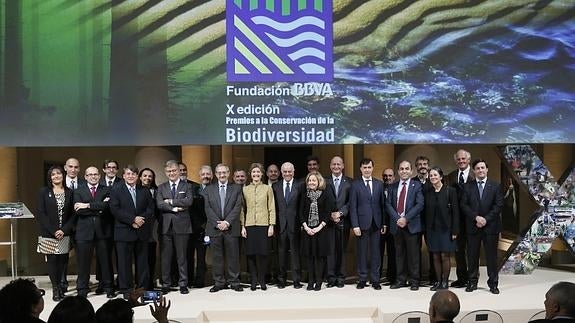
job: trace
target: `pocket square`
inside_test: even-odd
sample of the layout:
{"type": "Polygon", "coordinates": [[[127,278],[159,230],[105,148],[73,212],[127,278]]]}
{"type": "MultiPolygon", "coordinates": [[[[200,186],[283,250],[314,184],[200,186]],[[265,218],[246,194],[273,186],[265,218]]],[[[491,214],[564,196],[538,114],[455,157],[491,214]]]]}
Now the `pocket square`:
{"type": "Polygon", "coordinates": [[[179,191],[181,192],[178,192],[178,194],[184,194],[187,192],[183,191],[179,191]]]}

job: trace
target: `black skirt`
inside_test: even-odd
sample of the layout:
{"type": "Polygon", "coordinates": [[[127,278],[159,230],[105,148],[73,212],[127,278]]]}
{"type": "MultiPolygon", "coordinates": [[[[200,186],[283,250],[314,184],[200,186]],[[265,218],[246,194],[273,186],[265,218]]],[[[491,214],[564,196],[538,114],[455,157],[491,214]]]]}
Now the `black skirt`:
{"type": "Polygon", "coordinates": [[[245,243],[247,256],[256,255],[261,255],[268,256],[268,242],[269,238],[267,234],[268,234],[268,226],[248,226],[244,228],[246,228],[247,234],[246,243],[245,243]]]}

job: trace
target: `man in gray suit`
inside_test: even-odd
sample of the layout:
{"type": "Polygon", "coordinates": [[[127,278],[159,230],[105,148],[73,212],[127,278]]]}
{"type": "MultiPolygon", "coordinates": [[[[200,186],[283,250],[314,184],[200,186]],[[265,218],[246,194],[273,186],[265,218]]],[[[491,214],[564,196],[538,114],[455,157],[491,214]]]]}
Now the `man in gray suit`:
{"type": "Polygon", "coordinates": [[[244,290],[240,285],[239,274],[240,270],[239,253],[240,219],[240,214],[243,202],[242,186],[228,182],[230,171],[228,166],[224,164],[218,164],[215,169],[216,175],[218,183],[207,186],[204,192],[205,210],[207,220],[206,229],[206,233],[210,238],[211,242],[212,260],[212,269],[214,285],[209,292],[218,292],[226,287],[225,269],[224,264],[227,263],[228,281],[231,289],[240,292],[244,290]]]}
{"type": "Polygon", "coordinates": [[[186,181],[181,180],[179,172],[179,163],[174,160],[170,160],[165,163],[165,173],[169,180],[159,185],[156,196],[156,201],[158,209],[161,215],[159,222],[161,226],[161,261],[162,283],[162,292],[165,294],[170,291],[170,276],[173,253],[175,248],[179,276],[178,283],[181,294],[188,294],[187,248],[189,236],[192,232],[191,222],[188,210],[192,204],[193,200],[192,186],[186,181]]]}
{"type": "Polygon", "coordinates": [[[281,171],[283,179],[273,184],[272,187],[275,199],[277,220],[279,230],[278,239],[279,266],[278,279],[278,288],[285,288],[286,284],[288,256],[288,249],[291,253],[291,261],[292,277],[294,284],[294,288],[298,289],[302,287],[301,280],[300,253],[299,235],[301,226],[298,220],[298,215],[300,196],[303,186],[294,179],[294,165],[289,162],[284,162],[281,167],[281,171]]]}
{"type": "Polygon", "coordinates": [[[334,253],[327,257],[327,270],[328,282],[327,287],[334,287],[343,288],[345,283],[345,255],[348,243],[351,224],[349,217],[349,191],[351,187],[352,179],[343,175],[344,165],[343,159],[339,156],[334,156],[330,162],[331,176],[326,177],[327,190],[331,192],[335,197],[337,211],[331,213],[331,217],[333,224],[328,225],[328,229],[333,226],[334,230],[330,234],[334,240],[334,253]]]}

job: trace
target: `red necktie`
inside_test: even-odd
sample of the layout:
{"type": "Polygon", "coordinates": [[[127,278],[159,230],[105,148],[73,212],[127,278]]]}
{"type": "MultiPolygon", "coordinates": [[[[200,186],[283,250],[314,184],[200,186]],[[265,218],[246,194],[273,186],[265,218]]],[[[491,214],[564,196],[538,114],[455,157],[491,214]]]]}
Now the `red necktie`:
{"type": "Polygon", "coordinates": [[[92,198],[95,198],[96,191],[96,187],[94,186],[93,185],[90,189],[91,191],[92,198]]]}
{"type": "Polygon", "coordinates": [[[406,182],[402,182],[402,188],[399,197],[397,211],[400,216],[404,211],[405,207],[406,187],[406,182]]]}

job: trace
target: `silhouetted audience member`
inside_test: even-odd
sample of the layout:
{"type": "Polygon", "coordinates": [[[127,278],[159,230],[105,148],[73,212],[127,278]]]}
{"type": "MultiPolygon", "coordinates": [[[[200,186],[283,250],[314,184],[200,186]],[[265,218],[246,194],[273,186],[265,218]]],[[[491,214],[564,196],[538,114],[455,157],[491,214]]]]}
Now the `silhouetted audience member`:
{"type": "Polygon", "coordinates": [[[12,281],[3,287],[0,291],[0,322],[36,323],[40,323],[45,322],[38,318],[44,307],[44,301],[43,296],[46,292],[43,290],[38,288],[32,280],[20,278],[12,281]]]}
{"type": "Polygon", "coordinates": [[[77,295],[79,296],[70,296],[66,297],[60,302],[56,306],[52,311],[47,322],[48,323],[96,323],[96,315],[93,306],[87,298],[77,295]]]}
{"type": "Polygon", "coordinates": [[[546,322],[561,323],[575,323],[575,284],[571,282],[563,282],[565,281],[554,284],[545,295],[545,299],[544,303],[546,314],[546,318],[537,320],[530,321],[530,323],[542,323],[546,322]]]}
{"type": "Polygon", "coordinates": [[[442,290],[435,292],[430,301],[429,309],[430,323],[452,323],[455,317],[459,314],[460,308],[460,303],[458,297],[452,292],[448,290],[442,290]]]}
{"type": "MultiPolygon", "coordinates": [[[[127,300],[118,298],[109,301],[102,305],[96,312],[96,318],[98,323],[132,323],[134,314],[133,307],[144,306],[145,304],[138,301],[145,291],[142,287],[131,291],[127,300]]],[[[166,301],[165,297],[162,296],[158,302],[154,302],[153,306],[149,304],[150,311],[152,315],[157,321],[159,323],[167,323],[168,321],[167,314],[168,316],[168,311],[171,305],[171,301],[166,301]]]]}

